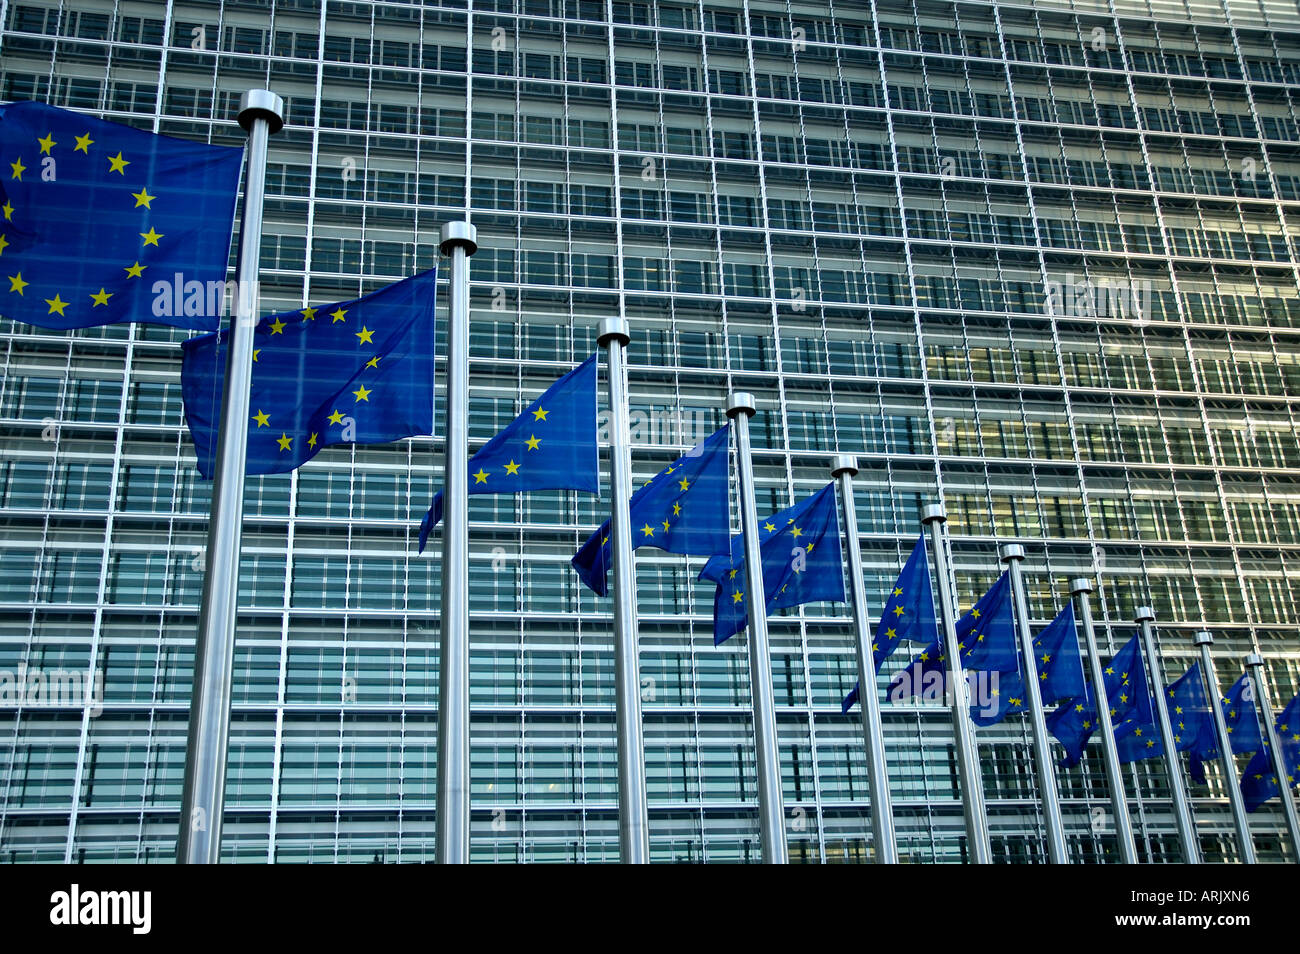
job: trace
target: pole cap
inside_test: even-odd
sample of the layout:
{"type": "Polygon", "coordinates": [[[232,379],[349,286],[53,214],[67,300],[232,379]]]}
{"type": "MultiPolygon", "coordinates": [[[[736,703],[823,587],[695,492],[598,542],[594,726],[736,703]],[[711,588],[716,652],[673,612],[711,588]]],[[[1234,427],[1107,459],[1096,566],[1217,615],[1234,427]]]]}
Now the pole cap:
{"type": "Polygon", "coordinates": [[[1194,645],[1199,646],[1208,646],[1213,644],[1214,638],[1212,634],[1208,631],[1199,631],[1194,634],[1193,639],[1194,645]]]}
{"type": "Polygon", "coordinates": [[[1072,595],[1077,595],[1083,593],[1092,593],[1094,589],[1092,582],[1088,579],[1084,577],[1075,578],[1070,581],[1070,591],[1072,595]]]}
{"type": "Polygon", "coordinates": [[[1025,557],[1025,551],[1022,545],[1014,543],[1000,545],[999,549],[1000,561],[1005,562],[1012,560],[1023,560],[1025,557]]]}
{"type": "Polygon", "coordinates": [[[756,401],[753,394],[746,392],[732,392],[727,396],[726,407],[726,415],[729,419],[743,413],[747,416],[753,416],[756,412],[756,401]]]}
{"type": "Polygon", "coordinates": [[[443,224],[440,235],[440,251],[448,256],[455,247],[464,247],[467,255],[473,255],[478,249],[476,228],[467,221],[451,221],[443,224]]]}
{"type": "Polygon", "coordinates": [[[927,524],[936,521],[942,522],[946,521],[946,512],[943,503],[927,504],[921,508],[921,520],[923,524],[927,524]]]}
{"type": "Polygon", "coordinates": [[[1245,666],[1252,668],[1258,668],[1264,666],[1264,661],[1262,655],[1252,652],[1245,657],[1245,666]]]}
{"type": "Polygon", "coordinates": [[[602,320],[598,327],[597,341],[599,346],[608,348],[611,342],[616,342],[625,347],[630,341],[627,319],[620,317],[610,317],[602,320]]]}
{"type": "Polygon", "coordinates": [[[279,132],[284,127],[284,101],[280,96],[266,89],[251,89],[241,95],[237,119],[240,126],[247,131],[251,129],[254,122],[260,119],[266,120],[271,134],[279,132]]]}
{"type": "Polygon", "coordinates": [[[854,476],[859,472],[858,463],[856,457],[852,455],[837,455],[832,459],[831,468],[832,477],[838,477],[842,474],[846,474],[849,476],[854,476]]]}
{"type": "Polygon", "coordinates": [[[1134,618],[1135,622],[1154,621],[1156,618],[1152,608],[1148,606],[1140,606],[1136,609],[1134,618]]]}

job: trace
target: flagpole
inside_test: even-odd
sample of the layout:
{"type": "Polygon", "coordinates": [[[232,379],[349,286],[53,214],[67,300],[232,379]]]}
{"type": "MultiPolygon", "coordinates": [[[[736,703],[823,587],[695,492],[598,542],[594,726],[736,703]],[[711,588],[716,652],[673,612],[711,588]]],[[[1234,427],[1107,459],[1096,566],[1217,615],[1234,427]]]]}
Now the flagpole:
{"type": "Polygon", "coordinates": [[[195,646],[195,659],[176,858],[178,864],[219,864],[224,805],[243,513],[243,502],[254,335],[259,307],[258,284],[268,144],[271,135],[283,128],[283,98],[265,89],[247,90],[241,97],[238,122],[248,133],[247,159],[233,315],[229,331],[222,406],[205,561],[206,565],[195,646]]]}
{"type": "Polygon", "coordinates": [[[969,710],[968,688],[960,661],[960,652],[955,629],[954,595],[945,541],[946,514],[943,504],[931,504],[922,508],[921,521],[929,530],[930,543],[938,580],[939,608],[943,628],[944,652],[948,662],[951,712],[962,786],[961,794],[971,863],[990,864],[992,859],[977,752],[969,710]]]}
{"type": "Polygon", "coordinates": [[[757,410],[754,395],[744,392],[731,392],[726,401],[726,415],[734,422],[739,478],[741,520],[745,555],[749,637],[750,674],[763,862],[767,864],[788,864],[771,664],[766,617],[766,603],[756,509],[756,496],[752,466],[749,419],[757,410]]]}
{"type": "Polygon", "coordinates": [[[618,771],[620,860],[628,864],[645,864],[649,862],[648,819],[641,702],[634,556],[631,535],[629,502],[631,494],[630,443],[625,358],[625,350],[630,340],[626,318],[609,318],[599,324],[598,344],[607,350],[611,487],[610,538],[612,542],[616,713],[618,771]]]}
{"type": "Polygon", "coordinates": [[[1091,684],[1097,709],[1096,719],[1101,736],[1106,774],[1111,793],[1112,808],[1115,819],[1116,837],[1122,864],[1137,864],[1137,858],[1133,831],[1112,723],[1109,717],[1104,675],[1095,636],[1089,596],[1094,591],[1091,582],[1085,578],[1076,578],[1071,581],[1071,594],[1078,597],[1079,618],[1084,630],[1091,684]]]}
{"type": "Polygon", "coordinates": [[[470,825],[469,643],[468,624],[468,360],[469,258],[478,250],[476,228],[465,220],[444,223],[440,238],[440,252],[450,257],[445,446],[440,662],[440,691],[438,707],[438,759],[436,809],[436,861],[441,864],[469,863],[470,825]]]}
{"type": "Polygon", "coordinates": [[[837,481],[845,523],[845,543],[848,554],[850,593],[854,615],[855,643],[859,673],[859,696],[871,801],[873,839],[876,864],[898,864],[898,855],[876,677],[872,636],[870,632],[852,479],[858,472],[857,458],[849,455],[837,455],[832,462],[831,473],[837,481]]]}
{"type": "Polygon", "coordinates": [[[1048,856],[1051,863],[1066,864],[1070,861],[1054,772],[1037,675],[1036,659],[1030,627],[1021,564],[1025,557],[1023,545],[1011,543],[1000,547],[1000,559],[1008,568],[1013,600],[1013,607],[1021,657],[1021,668],[1032,729],[1040,795],[1043,809],[1048,856]]]}
{"type": "Polygon", "coordinates": [[[1184,862],[1190,864],[1201,864],[1199,846],[1182,776],[1182,771],[1169,719],[1165,687],[1159,658],[1156,652],[1152,624],[1155,618],[1152,608],[1144,606],[1136,609],[1135,620],[1140,626],[1155,706],[1158,726],[1161,735],[1174,813],[1184,862]]]}
{"type": "Polygon", "coordinates": [[[1231,810],[1242,862],[1248,864],[1255,864],[1257,860],[1249,824],[1238,782],[1239,777],[1223,712],[1219,703],[1220,695],[1217,676],[1209,648],[1213,643],[1213,635],[1207,631],[1199,631],[1194,636],[1194,642],[1200,649],[1203,677],[1207,685],[1209,705],[1212,713],[1228,797],[1231,810]]]}
{"type": "Polygon", "coordinates": [[[1300,864],[1300,824],[1294,798],[1287,783],[1288,769],[1275,725],[1275,720],[1269,698],[1263,672],[1264,662],[1262,655],[1251,652],[1246,658],[1245,663],[1251,675],[1258,717],[1262,724],[1271,755],[1271,760],[1277,779],[1285,819],[1292,844],[1293,860],[1300,864]]]}

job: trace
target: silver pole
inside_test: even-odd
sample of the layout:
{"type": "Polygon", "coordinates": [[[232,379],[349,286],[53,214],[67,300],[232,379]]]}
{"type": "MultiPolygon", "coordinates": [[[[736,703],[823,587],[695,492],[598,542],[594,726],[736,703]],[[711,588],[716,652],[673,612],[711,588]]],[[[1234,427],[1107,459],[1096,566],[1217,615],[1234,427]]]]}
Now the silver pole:
{"type": "Polygon", "coordinates": [[[445,445],[440,669],[436,830],[436,861],[441,864],[464,864],[469,862],[470,824],[469,641],[468,626],[468,527],[467,504],[468,478],[468,361],[469,257],[478,250],[476,228],[467,222],[453,221],[442,226],[440,250],[451,259],[449,302],[445,445]]]}
{"type": "Polygon", "coordinates": [[[977,752],[972,724],[969,715],[969,695],[955,630],[956,621],[953,586],[945,542],[946,513],[942,504],[931,504],[922,508],[921,520],[930,530],[931,551],[938,579],[939,609],[943,629],[944,651],[948,662],[951,712],[962,786],[962,803],[972,863],[987,864],[992,862],[991,850],[977,752]]]}
{"type": "Polygon", "coordinates": [[[249,133],[233,319],[229,331],[222,414],[220,424],[206,555],[206,567],[195,646],[195,662],[176,858],[179,864],[219,863],[225,787],[242,528],[243,500],[254,334],[259,308],[258,290],[268,138],[283,127],[284,100],[268,90],[248,90],[241,98],[238,123],[249,133]]]}
{"type": "Polygon", "coordinates": [[[1300,863],[1300,824],[1294,798],[1287,783],[1288,769],[1277,732],[1263,672],[1264,660],[1259,653],[1251,653],[1245,658],[1246,666],[1251,673],[1257,710],[1271,754],[1272,763],[1278,779],[1279,792],[1285,819],[1292,845],[1293,860],[1300,863]]]}
{"type": "Polygon", "coordinates": [[[849,455],[837,455],[832,462],[832,476],[837,479],[845,525],[845,542],[848,555],[851,600],[853,608],[859,678],[859,695],[871,799],[874,858],[876,863],[897,864],[898,856],[884,744],[883,727],[876,681],[872,635],[870,630],[853,491],[853,478],[858,472],[857,459],[849,455]]]}
{"type": "Polygon", "coordinates": [[[741,521],[745,554],[751,688],[763,863],[788,864],[773,686],[766,616],[766,608],[748,420],[757,411],[754,395],[744,392],[732,392],[727,398],[726,415],[734,421],[739,477],[741,521]]]}
{"type": "Polygon", "coordinates": [[[1210,651],[1213,640],[1212,634],[1207,631],[1199,631],[1194,636],[1194,643],[1200,648],[1203,677],[1206,684],[1208,701],[1212,712],[1228,796],[1242,862],[1255,865],[1257,858],[1239,784],[1239,778],[1224,715],[1219,703],[1220,695],[1217,677],[1210,651]]]}
{"type": "Polygon", "coordinates": [[[1000,547],[1000,560],[1007,564],[1012,592],[1015,621],[1021,655],[1021,666],[1032,729],[1040,795],[1043,809],[1048,856],[1051,863],[1065,864],[1070,862],[1057,789],[1051,752],[1038,682],[1036,660],[1030,628],[1021,563],[1025,557],[1024,547],[1019,544],[1006,544],[1000,547]]]}
{"type": "Polygon", "coordinates": [[[1106,696],[1105,679],[1095,636],[1089,596],[1094,591],[1091,582],[1084,578],[1076,578],[1070,582],[1071,594],[1078,597],[1079,618],[1084,632],[1091,684],[1097,709],[1096,718],[1101,737],[1106,773],[1111,794],[1112,810],[1115,817],[1116,837],[1122,864],[1137,864],[1133,830],[1106,696]]]}
{"type": "Polygon", "coordinates": [[[641,707],[634,555],[631,534],[629,504],[632,489],[625,359],[625,349],[630,340],[626,318],[611,318],[600,322],[598,344],[607,350],[610,421],[611,531],[613,572],[615,673],[619,799],[619,833],[621,862],[642,865],[649,862],[648,816],[641,707]]]}
{"type": "Polygon", "coordinates": [[[1166,702],[1166,693],[1160,660],[1156,652],[1152,624],[1155,618],[1151,607],[1137,607],[1135,620],[1140,626],[1158,725],[1162,740],[1174,814],[1184,861],[1189,864],[1201,864],[1199,846],[1182,776],[1182,770],[1174,740],[1166,702]]]}

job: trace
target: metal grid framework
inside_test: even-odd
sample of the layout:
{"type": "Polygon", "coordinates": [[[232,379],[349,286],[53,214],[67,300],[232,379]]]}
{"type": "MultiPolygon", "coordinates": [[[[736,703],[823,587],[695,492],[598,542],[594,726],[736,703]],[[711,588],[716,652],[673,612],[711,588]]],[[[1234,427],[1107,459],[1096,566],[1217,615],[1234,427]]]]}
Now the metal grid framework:
{"type": "MultiPolygon", "coordinates": [[[[262,271],[266,307],[282,310],[349,297],[434,264],[440,223],[471,213],[482,243],[471,269],[471,432],[483,441],[558,374],[593,351],[599,318],[628,317],[635,479],[643,479],[721,422],[722,396],[743,387],[763,402],[753,425],[760,509],[776,509],[824,484],[833,453],[858,454],[857,513],[870,602],[878,607],[920,528],[918,505],[942,497],[948,506],[960,603],[966,607],[998,575],[997,542],[1025,543],[1030,615],[1050,620],[1074,576],[1098,576],[1098,636],[1112,652],[1128,638],[1135,606],[1154,605],[1169,676],[1193,661],[1192,631],[1212,630],[1221,678],[1233,678],[1246,651],[1262,651],[1278,706],[1297,686],[1300,345],[1296,232],[1300,224],[1300,12],[1289,2],[1162,3],[631,3],[584,0],[406,3],[0,0],[0,100],[39,98],[168,134],[242,143],[233,112],[243,90],[264,85],[285,96],[288,126],[272,140],[262,271]]],[[[0,669],[95,670],[106,680],[102,714],[44,705],[0,707],[0,859],[16,861],[164,861],[173,857],[209,487],[198,479],[180,411],[178,332],[145,324],[58,334],[6,322],[0,345],[0,669]]],[[[438,477],[437,442],[426,437],[391,446],[330,449],[293,476],[249,479],[225,849],[229,860],[422,861],[433,859],[438,614],[437,558],[414,556],[414,530],[438,477]]],[[[580,588],[566,561],[602,518],[599,500],[562,493],[470,500],[474,860],[611,861],[617,854],[611,607],[580,588]]],[[[701,561],[639,550],[638,579],[652,857],[667,862],[758,858],[744,640],[711,646],[712,592],[692,581],[701,561]]],[[[871,852],[861,729],[838,709],[856,674],[847,608],[819,603],[770,622],[791,860],[861,862],[871,852]]],[[[965,850],[950,727],[940,705],[883,705],[901,855],[908,861],[960,861],[965,850]]],[[[978,733],[996,858],[1043,860],[1027,725],[1018,720],[978,733]]],[[[1073,860],[1113,860],[1104,775],[1097,755],[1057,775],[1073,860]]],[[[1178,858],[1159,765],[1126,768],[1142,859],[1178,858]]],[[[1221,776],[1191,791],[1207,860],[1235,857],[1221,776]]],[[[1284,857],[1277,810],[1252,816],[1261,859],[1284,857]]]]}

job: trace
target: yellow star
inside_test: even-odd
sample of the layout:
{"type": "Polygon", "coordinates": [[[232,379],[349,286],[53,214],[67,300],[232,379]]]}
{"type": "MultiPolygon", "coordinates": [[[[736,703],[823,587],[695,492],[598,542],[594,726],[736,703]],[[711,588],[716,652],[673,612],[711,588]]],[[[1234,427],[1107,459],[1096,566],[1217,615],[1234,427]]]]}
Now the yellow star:
{"type": "Polygon", "coordinates": [[[535,420],[546,420],[549,412],[541,407],[539,407],[533,411],[535,420]]]}
{"type": "Polygon", "coordinates": [[[21,158],[20,158],[10,163],[12,171],[11,178],[17,180],[21,181],[22,173],[26,171],[26,167],[22,165],[21,158]]]}
{"type": "Polygon", "coordinates": [[[309,447],[313,448],[316,446],[318,439],[318,434],[314,432],[309,436],[308,441],[309,447]]]}
{"type": "Polygon", "coordinates": [[[683,477],[679,482],[679,487],[683,492],[689,490],[690,484],[689,480],[683,477]]]}
{"type": "Polygon", "coordinates": [[[0,254],[2,254],[4,249],[8,246],[8,242],[6,238],[3,234],[0,234],[0,254]]]}
{"type": "Polygon", "coordinates": [[[896,630],[892,628],[887,628],[886,633],[887,638],[893,639],[896,635],[896,630]]]}
{"type": "Polygon", "coordinates": [[[147,193],[147,188],[142,187],[141,192],[131,194],[136,200],[135,209],[142,206],[151,209],[151,201],[156,197],[147,193]]]}
{"type": "Polygon", "coordinates": [[[976,619],[980,618],[981,612],[978,608],[972,609],[972,614],[976,619]]]}
{"type": "Polygon", "coordinates": [[[368,368],[377,368],[380,359],[379,356],[375,356],[367,362],[365,366],[368,368]]]}
{"type": "Polygon", "coordinates": [[[1076,704],[1075,709],[1076,712],[1083,712],[1084,708],[1082,704],[1076,704]]]}
{"type": "Polygon", "coordinates": [[[69,303],[62,301],[57,292],[54,299],[45,299],[46,303],[50,306],[47,314],[52,314],[56,312],[64,317],[64,309],[69,303]]]}
{"type": "Polygon", "coordinates": [[[900,616],[904,614],[904,609],[900,606],[896,606],[893,611],[895,616],[900,616]]]}
{"type": "Polygon", "coordinates": [[[47,133],[46,137],[37,140],[40,145],[40,153],[44,155],[49,155],[51,148],[58,143],[52,139],[52,133],[47,133]]]}
{"type": "Polygon", "coordinates": [[[253,356],[253,361],[258,362],[261,349],[254,349],[253,356]]]}
{"type": "Polygon", "coordinates": [[[73,151],[81,151],[88,155],[88,147],[95,142],[90,137],[89,133],[76,137],[76,144],[73,151]]]}
{"type": "Polygon", "coordinates": [[[23,296],[23,289],[30,283],[23,280],[21,272],[13,276],[7,276],[10,282],[10,293],[16,292],[23,296]]]}
{"type": "Polygon", "coordinates": [[[534,436],[536,435],[530,435],[526,442],[527,448],[530,450],[535,450],[539,448],[540,442],[541,441],[534,436]]]}
{"type": "Polygon", "coordinates": [[[673,505],[673,516],[680,516],[681,512],[681,508],[680,504],[675,502],[673,505]]]}
{"type": "Polygon", "coordinates": [[[373,343],[373,332],[367,329],[363,324],[362,330],[354,335],[360,339],[359,344],[366,343],[373,343]]]}
{"type": "Polygon", "coordinates": [[[124,175],[126,166],[131,163],[123,158],[120,150],[115,157],[109,157],[110,167],[110,171],[117,171],[119,174],[124,175]]]}
{"type": "Polygon", "coordinates": [[[277,317],[275,321],[269,326],[271,335],[282,334],[286,325],[277,317]]]}
{"type": "Polygon", "coordinates": [[[358,390],[352,392],[355,397],[357,402],[364,401],[368,402],[368,398],[371,392],[371,389],[366,389],[364,385],[361,385],[358,390]]]}
{"type": "Polygon", "coordinates": [[[138,260],[131,266],[125,267],[124,269],[127,273],[127,277],[142,277],[142,272],[147,267],[140,264],[138,260]]]}
{"type": "Polygon", "coordinates": [[[334,312],[330,313],[332,318],[332,323],[336,323],[345,320],[346,310],[339,306],[334,312]]]}
{"type": "Polygon", "coordinates": [[[774,524],[769,521],[764,524],[763,527],[764,530],[770,533],[776,529],[774,524]]]}
{"type": "Polygon", "coordinates": [[[743,599],[743,591],[733,591],[733,603],[740,603],[743,599]]]}
{"type": "Polygon", "coordinates": [[[314,320],[316,313],[316,308],[308,307],[301,310],[304,320],[314,320]]]}
{"type": "Polygon", "coordinates": [[[107,305],[113,293],[108,293],[102,286],[98,293],[90,295],[92,299],[93,303],[92,307],[103,305],[107,305]]]}
{"type": "Polygon", "coordinates": [[[13,210],[13,207],[7,200],[4,205],[0,209],[3,213],[4,219],[10,222],[13,210]]]}
{"type": "Polygon", "coordinates": [[[519,465],[511,459],[505,466],[506,471],[508,475],[518,475],[519,465]]]}
{"type": "Polygon", "coordinates": [[[328,418],[328,423],[333,424],[341,424],[343,420],[343,415],[336,408],[328,418]]]}
{"type": "Polygon", "coordinates": [[[896,587],[893,592],[894,597],[901,596],[903,593],[902,588],[896,587]]]}
{"type": "Polygon", "coordinates": [[[803,531],[799,527],[795,526],[792,529],[792,535],[796,540],[801,536],[803,531]]]}
{"type": "Polygon", "coordinates": [[[1050,662],[1051,658],[1050,654],[1044,654],[1041,658],[1041,663],[1046,664],[1050,662]]]}
{"type": "Polygon", "coordinates": [[[642,531],[643,535],[648,538],[653,537],[654,532],[654,528],[647,523],[643,526],[642,531]]]}
{"type": "Polygon", "coordinates": [[[481,468],[478,472],[473,475],[477,484],[482,484],[487,482],[488,472],[487,472],[481,468]]]}
{"type": "Polygon", "coordinates": [[[269,426],[269,416],[259,408],[259,409],[254,418],[258,427],[269,426]]]}
{"type": "Polygon", "coordinates": [[[152,226],[148,233],[139,233],[144,242],[145,247],[151,245],[158,247],[158,240],[165,235],[156,232],[152,226]]]}
{"type": "Polygon", "coordinates": [[[282,436],[277,441],[281,451],[287,451],[291,449],[291,443],[292,439],[287,437],[286,433],[282,432],[282,436]]]}

